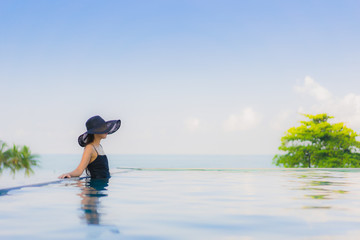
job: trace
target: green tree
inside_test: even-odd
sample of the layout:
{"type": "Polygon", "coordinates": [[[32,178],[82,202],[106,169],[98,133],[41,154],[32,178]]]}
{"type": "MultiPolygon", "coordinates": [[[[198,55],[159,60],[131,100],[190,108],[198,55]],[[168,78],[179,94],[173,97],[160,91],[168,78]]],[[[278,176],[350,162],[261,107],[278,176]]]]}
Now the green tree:
{"type": "Polygon", "coordinates": [[[30,175],[30,173],[33,173],[32,167],[34,166],[38,166],[38,155],[32,155],[30,149],[26,146],[24,146],[20,147],[14,144],[11,148],[8,148],[7,144],[1,141],[0,142],[0,175],[4,169],[10,169],[11,173],[15,175],[15,172],[20,170],[25,169],[25,173],[26,175],[30,175]]]}
{"type": "Polygon", "coordinates": [[[301,121],[300,127],[291,127],[281,139],[281,145],[278,149],[285,152],[285,154],[279,154],[274,156],[273,161],[277,166],[290,167],[304,167],[337,168],[360,167],[360,142],[355,139],[359,136],[356,132],[344,125],[344,123],[336,123],[332,124],[327,121],[333,117],[326,114],[311,115],[303,114],[310,120],[306,121],[301,121]]]}

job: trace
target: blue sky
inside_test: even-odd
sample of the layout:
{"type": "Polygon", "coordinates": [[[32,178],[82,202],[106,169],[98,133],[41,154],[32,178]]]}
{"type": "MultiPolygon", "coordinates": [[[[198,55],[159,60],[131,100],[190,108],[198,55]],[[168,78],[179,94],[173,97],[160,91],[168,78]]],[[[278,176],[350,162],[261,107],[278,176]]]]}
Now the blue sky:
{"type": "Polygon", "coordinates": [[[120,131],[106,139],[103,145],[107,153],[152,154],[275,154],[282,135],[288,127],[296,125],[302,118],[299,112],[312,113],[328,112],[360,133],[360,46],[360,3],[356,1],[131,1],[4,1],[0,3],[0,77],[1,85],[0,106],[3,111],[0,127],[0,139],[9,143],[26,144],[38,153],[81,153],[76,139],[85,129],[84,123],[89,117],[99,114],[107,120],[120,118],[124,123],[120,131]]]}

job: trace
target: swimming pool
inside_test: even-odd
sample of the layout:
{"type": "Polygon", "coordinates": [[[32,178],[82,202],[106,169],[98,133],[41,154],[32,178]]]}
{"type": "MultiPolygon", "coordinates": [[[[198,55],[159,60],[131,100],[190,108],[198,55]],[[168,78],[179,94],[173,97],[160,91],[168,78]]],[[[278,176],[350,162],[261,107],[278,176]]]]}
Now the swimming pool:
{"type": "Polygon", "coordinates": [[[360,219],[360,169],[221,169],[115,168],[112,177],[109,181],[91,181],[87,179],[76,179],[66,180],[38,187],[28,187],[7,192],[0,196],[0,239],[358,239],[360,219]]]}

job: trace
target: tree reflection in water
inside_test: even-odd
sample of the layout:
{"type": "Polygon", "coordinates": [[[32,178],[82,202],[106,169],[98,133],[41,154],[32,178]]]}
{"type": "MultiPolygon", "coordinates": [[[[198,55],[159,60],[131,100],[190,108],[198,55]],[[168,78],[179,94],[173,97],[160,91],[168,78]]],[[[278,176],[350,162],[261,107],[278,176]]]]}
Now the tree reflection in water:
{"type": "Polygon", "coordinates": [[[311,201],[305,201],[303,208],[308,209],[329,209],[333,208],[332,202],[328,200],[340,200],[344,197],[341,195],[348,194],[347,188],[349,184],[346,180],[346,174],[340,171],[335,171],[314,170],[310,171],[304,171],[299,174],[298,172],[295,174],[297,178],[295,181],[301,183],[302,187],[298,188],[298,189],[303,191],[304,199],[311,201]]]}
{"type": "Polygon", "coordinates": [[[109,179],[94,179],[88,178],[84,180],[78,182],[78,186],[82,188],[82,192],[80,194],[81,199],[82,197],[81,204],[81,208],[85,214],[80,217],[85,220],[87,224],[92,225],[100,225],[100,220],[101,212],[99,212],[100,200],[101,197],[108,197],[107,188],[109,179]]]}

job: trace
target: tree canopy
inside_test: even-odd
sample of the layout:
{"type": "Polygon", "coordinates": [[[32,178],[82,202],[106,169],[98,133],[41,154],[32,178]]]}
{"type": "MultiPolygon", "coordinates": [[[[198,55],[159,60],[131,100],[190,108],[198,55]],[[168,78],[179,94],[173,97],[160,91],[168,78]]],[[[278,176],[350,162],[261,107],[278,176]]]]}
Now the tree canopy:
{"type": "Polygon", "coordinates": [[[307,167],[330,168],[337,168],[360,167],[360,142],[355,139],[359,134],[347,127],[346,127],[344,123],[336,123],[332,124],[327,121],[333,117],[326,114],[321,114],[315,115],[303,114],[310,120],[302,121],[300,127],[291,127],[281,139],[281,145],[278,149],[286,153],[275,155],[273,161],[277,166],[290,167],[307,167]]]}
{"type": "Polygon", "coordinates": [[[26,175],[30,175],[30,173],[33,173],[32,167],[34,166],[38,166],[38,159],[37,161],[38,156],[36,155],[31,154],[29,147],[25,146],[21,146],[21,147],[14,144],[10,149],[7,144],[1,141],[0,142],[0,175],[4,169],[10,169],[11,173],[15,174],[15,172],[20,170],[25,169],[25,173],[26,175]]]}

